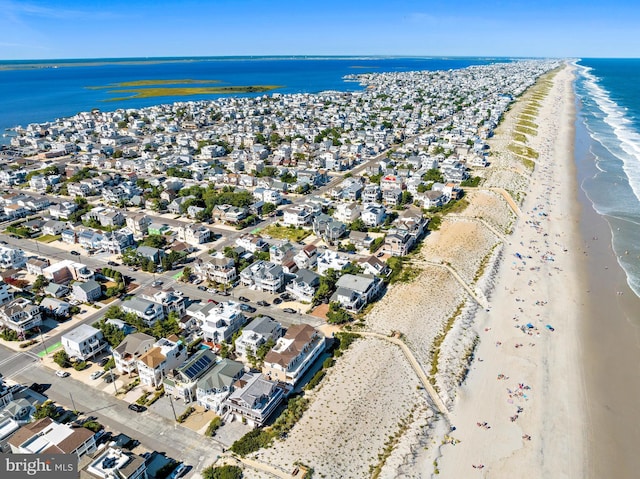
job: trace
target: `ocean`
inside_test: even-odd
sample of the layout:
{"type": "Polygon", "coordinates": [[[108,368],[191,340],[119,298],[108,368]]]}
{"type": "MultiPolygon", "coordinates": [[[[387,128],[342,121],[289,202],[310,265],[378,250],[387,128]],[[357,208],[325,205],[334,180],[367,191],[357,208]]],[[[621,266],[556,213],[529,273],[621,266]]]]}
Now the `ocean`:
{"type": "Polygon", "coordinates": [[[611,228],[611,242],[619,264],[625,272],[629,287],[640,297],[640,59],[584,59],[577,62],[576,92],[579,104],[578,118],[589,133],[590,141],[586,159],[595,165],[597,173],[582,180],[581,186],[596,212],[605,218],[611,228]]]}
{"type": "MultiPolygon", "coordinates": [[[[118,88],[95,88],[126,82],[146,80],[216,80],[221,82],[211,86],[276,85],[280,87],[268,93],[315,93],[327,90],[351,91],[362,89],[358,83],[343,81],[344,75],[371,72],[384,72],[424,70],[443,70],[463,68],[468,66],[510,61],[506,59],[486,58],[351,57],[211,57],[203,58],[103,59],[43,61],[0,61],[0,130],[29,124],[49,121],[96,108],[106,112],[122,108],[137,108],[178,101],[214,99],[221,95],[203,95],[145,98],[112,101],[125,95],[112,91],[118,88]]],[[[264,93],[241,94],[241,96],[256,96],[264,93]]]]}

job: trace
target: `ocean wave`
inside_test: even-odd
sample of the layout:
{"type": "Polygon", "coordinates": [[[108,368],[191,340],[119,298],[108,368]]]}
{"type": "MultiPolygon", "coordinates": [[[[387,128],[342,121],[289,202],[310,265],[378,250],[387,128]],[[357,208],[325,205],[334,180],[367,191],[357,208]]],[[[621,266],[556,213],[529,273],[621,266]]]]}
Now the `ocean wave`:
{"type": "Polygon", "coordinates": [[[599,84],[599,79],[585,66],[581,71],[584,80],[583,85],[588,94],[593,99],[599,110],[605,115],[600,119],[610,127],[617,144],[613,146],[608,139],[596,133],[595,129],[589,129],[591,136],[610,152],[621,160],[623,168],[635,197],[640,201],[640,133],[631,126],[633,122],[626,116],[625,109],[612,100],[608,92],[599,84]],[[616,151],[616,146],[623,151],[616,151]]]}

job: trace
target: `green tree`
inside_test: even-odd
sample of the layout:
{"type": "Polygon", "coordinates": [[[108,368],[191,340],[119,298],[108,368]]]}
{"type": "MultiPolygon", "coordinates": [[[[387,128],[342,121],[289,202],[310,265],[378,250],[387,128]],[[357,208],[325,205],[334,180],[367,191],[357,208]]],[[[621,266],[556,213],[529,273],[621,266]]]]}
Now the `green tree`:
{"type": "Polygon", "coordinates": [[[423,181],[439,182],[443,182],[444,178],[441,172],[437,168],[433,168],[433,169],[426,170],[428,171],[422,176],[423,181]]]}
{"type": "Polygon", "coordinates": [[[72,365],[71,364],[69,357],[65,351],[64,350],[60,350],[54,354],[53,359],[56,364],[63,368],[66,368],[72,365]]]}
{"type": "Polygon", "coordinates": [[[36,279],[33,284],[32,290],[35,292],[39,292],[50,283],[49,282],[44,276],[45,275],[38,275],[36,279]]]}
{"type": "Polygon", "coordinates": [[[367,226],[361,218],[356,218],[349,226],[350,230],[355,231],[363,232],[367,232],[368,231],[368,227],[367,226]]]}
{"type": "Polygon", "coordinates": [[[331,295],[335,289],[335,285],[338,279],[338,273],[334,269],[330,268],[326,271],[325,276],[321,276],[319,282],[319,286],[314,296],[314,301],[317,303],[323,300],[328,300],[331,295]]]}
{"type": "Polygon", "coordinates": [[[343,324],[348,322],[352,320],[352,317],[341,307],[340,303],[336,302],[332,302],[327,313],[327,322],[331,324],[343,324]]]}
{"type": "Polygon", "coordinates": [[[273,212],[276,211],[277,207],[274,203],[267,202],[263,204],[262,210],[262,214],[264,215],[268,215],[273,212]]]}
{"type": "Polygon", "coordinates": [[[52,401],[48,400],[40,405],[36,405],[36,410],[33,416],[34,420],[41,419],[48,417],[53,419],[57,419],[60,415],[57,410],[57,408],[52,401]]]}
{"type": "Polygon", "coordinates": [[[180,281],[185,282],[189,282],[189,278],[190,278],[192,274],[192,270],[190,267],[186,266],[183,269],[182,274],[180,278],[180,281]]]}
{"type": "Polygon", "coordinates": [[[210,466],[202,471],[202,475],[203,479],[242,479],[243,475],[242,469],[240,467],[233,465],[224,465],[215,467],[214,466],[210,466]]]}

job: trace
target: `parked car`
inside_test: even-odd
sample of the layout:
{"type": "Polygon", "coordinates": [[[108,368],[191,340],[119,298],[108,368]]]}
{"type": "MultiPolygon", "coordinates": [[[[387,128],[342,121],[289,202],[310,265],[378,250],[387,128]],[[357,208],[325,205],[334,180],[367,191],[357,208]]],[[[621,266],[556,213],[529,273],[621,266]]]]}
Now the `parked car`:
{"type": "Polygon", "coordinates": [[[147,409],[146,408],[140,405],[133,403],[128,405],[128,409],[129,409],[136,412],[143,412],[147,409]]]}
{"type": "Polygon", "coordinates": [[[100,359],[97,364],[101,367],[103,367],[106,365],[110,358],[111,357],[107,356],[100,359]]]}
{"type": "Polygon", "coordinates": [[[207,302],[210,303],[219,304],[218,301],[216,301],[210,298],[207,302]]]}
{"type": "Polygon", "coordinates": [[[100,378],[103,374],[104,376],[105,371],[101,370],[96,370],[98,371],[94,371],[90,376],[91,379],[94,380],[100,378]]]}
{"type": "Polygon", "coordinates": [[[298,312],[295,309],[291,308],[284,308],[283,311],[287,313],[294,314],[298,312]]]}
{"type": "Polygon", "coordinates": [[[270,306],[270,303],[266,302],[268,301],[261,300],[256,303],[260,306],[266,307],[270,306]]]}
{"type": "Polygon", "coordinates": [[[70,252],[71,255],[80,256],[80,253],[78,251],[72,250],[70,252]]]}
{"type": "Polygon", "coordinates": [[[104,377],[104,382],[107,383],[111,383],[115,381],[117,376],[109,374],[104,377]]]}
{"type": "Polygon", "coordinates": [[[224,290],[223,291],[219,291],[218,295],[219,293],[222,296],[230,296],[230,293],[228,291],[224,290]]]}
{"type": "Polygon", "coordinates": [[[206,292],[207,290],[207,288],[205,286],[201,285],[197,287],[198,290],[206,292]]]}
{"type": "Polygon", "coordinates": [[[112,261],[108,261],[108,263],[107,264],[111,266],[119,266],[119,263],[112,261]]]}
{"type": "Polygon", "coordinates": [[[199,278],[193,281],[194,286],[195,285],[198,285],[202,283],[204,281],[200,278],[199,278]]]}
{"type": "Polygon", "coordinates": [[[277,297],[273,300],[273,304],[277,305],[282,303],[282,299],[281,299],[277,297]]]}
{"type": "Polygon", "coordinates": [[[279,296],[281,300],[287,301],[291,300],[291,298],[290,294],[285,292],[286,293],[283,293],[279,296]]]}
{"type": "Polygon", "coordinates": [[[152,282],[151,286],[153,287],[157,287],[163,284],[163,281],[159,280],[156,280],[152,282]]]}
{"type": "Polygon", "coordinates": [[[61,370],[57,370],[55,374],[59,377],[61,378],[65,378],[71,375],[70,374],[70,373],[66,371],[61,370]]]}
{"type": "Polygon", "coordinates": [[[239,296],[239,298],[238,299],[243,302],[249,302],[251,301],[247,298],[243,296],[239,296]]]}
{"type": "Polygon", "coordinates": [[[241,310],[245,312],[252,313],[256,312],[256,308],[246,304],[241,304],[240,307],[241,310]]]}
{"type": "Polygon", "coordinates": [[[170,473],[169,479],[176,479],[182,477],[187,471],[187,467],[183,464],[181,463],[175,468],[171,474],[170,473]]]}

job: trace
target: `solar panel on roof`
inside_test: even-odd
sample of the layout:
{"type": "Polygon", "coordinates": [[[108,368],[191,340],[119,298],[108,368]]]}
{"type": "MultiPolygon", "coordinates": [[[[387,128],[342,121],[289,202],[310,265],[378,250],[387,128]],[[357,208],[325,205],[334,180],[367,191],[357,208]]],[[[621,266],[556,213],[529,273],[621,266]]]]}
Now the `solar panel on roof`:
{"type": "Polygon", "coordinates": [[[200,358],[185,371],[186,375],[191,378],[195,377],[204,369],[208,367],[211,363],[211,358],[205,355],[200,358]]]}

